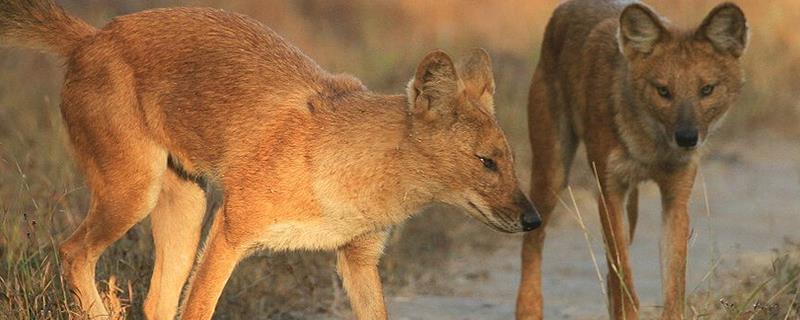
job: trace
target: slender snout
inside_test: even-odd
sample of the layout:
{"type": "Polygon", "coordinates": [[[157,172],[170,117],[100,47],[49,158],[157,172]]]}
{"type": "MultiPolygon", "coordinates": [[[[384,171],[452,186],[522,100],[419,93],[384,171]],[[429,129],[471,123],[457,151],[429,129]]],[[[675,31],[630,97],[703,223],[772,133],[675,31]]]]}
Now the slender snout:
{"type": "Polygon", "coordinates": [[[515,202],[518,207],[522,209],[522,212],[520,218],[523,231],[530,231],[535,229],[539,227],[542,223],[541,216],[532,204],[527,198],[520,190],[515,193],[515,202]]]}
{"type": "Polygon", "coordinates": [[[674,138],[677,145],[684,148],[693,148],[697,146],[699,139],[699,130],[695,127],[688,127],[686,128],[681,128],[675,131],[674,138]]]}
{"type": "Polygon", "coordinates": [[[686,149],[693,149],[699,144],[699,131],[695,121],[696,117],[694,114],[695,107],[691,104],[687,103],[679,106],[679,114],[674,133],[674,142],[680,147],[686,149]]]}

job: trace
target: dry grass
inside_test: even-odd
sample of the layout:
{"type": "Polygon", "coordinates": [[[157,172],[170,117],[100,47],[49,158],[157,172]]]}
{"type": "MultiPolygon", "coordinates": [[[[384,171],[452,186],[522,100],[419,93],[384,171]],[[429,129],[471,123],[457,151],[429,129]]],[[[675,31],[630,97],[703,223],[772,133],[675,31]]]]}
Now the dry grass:
{"type": "Polygon", "coordinates": [[[715,275],[716,280],[705,289],[691,296],[688,303],[693,319],[757,320],[800,319],[800,307],[798,297],[800,293],[800,243],[788,242],[783,250],[774,250],[768,266],[753,265],[752,261],[738,261],[739,267],[725,273],[715,275]]]}
{"type": "MultiPolygon", "coordinates": [[[[711,268],[695,288],[688,288],[686,306],[689,313],[689,319],[697,320],[708,319],[731,320],[800,320],[800,253],[800,243],[792,242],[787,238],[785,247],[780,250],[774,250],[769,254],[765,253],[758,257],[740,257],[734,266],[728,266],[723,273],[719,265],[721,258],[717,257],[711,268]],[[763,260],[768,260],[767,266],[763,260]]],[[[586,225],[572,187],[568,187],[563,198],[559,198],[560,204],[574,217],[582,232],[598,279],[601,292],[600,296],[604,298],[607,293],[606,282],[599,265],[593,248],[596,241],[604,242],[594,238],[586,225]]],[[[640,317],[647,319],[655,319],[659,317],[657,308],[640,310],[640,317]]],[[[609,276],[623,278],[623,274],[614,268],[609,276]]],[[[704,179],[701,175],[703,197],[707,197],[704,179]]],[[[625,298],[630,298],[629,289],[623,286],[625,298]]],[[[599,181],[595,175],[596,188],[601,189],[599,181]]],[[[605,249],[607,259],[613,259],[605,249]]]]}
{"type": "MultiPolygon", "coordinates": [[[[498,116],[516,150],[520,175],[527,182],[530,158],[526,140],[525,107],[528,87],[544,26],[557,1],[552,0],[532,1],[311,1],[87,1],[59,1],[71,11],[100,26],[112,17],[149,8],[178,5],[198,5],[218,7],[249,14],[278,31],[331,71],[353,73],[375,90],[399,93],[423,53],[438,47],[457,54],[475,46],[487,47],[494,59],[497,85],[498,116]]],[[[62,72],[55,58],[25,50],[3,49],[0,53],[0,239],[0,319],[63,319],[77,316],[59,275],[55,245],[77,227],[86,211],[88,191],[71,161],[57,105],[62,72]]],[[[741,0],[752,27],[752,43],[745,58],[749,79],[745,94],[722,135],[730,138],[764,126],[788,133],[797,133],[796,121],[800,119],[800,33],[795,32],[800,16],[800,2],[793,0],[758,1],[741,0]]],[[[331,253],[282,254],[264,253],[248,259],[237,268],[220,301],[219,310],[227,318],[302,318],[315,313],[346,314],[341,289],[335,277],[331,253]]],[[[454,252],[492,248],[481,236],[485,230],[463,222],[465,218],[439,209],[437,213],[416,218],[395,234],[383,264],[388,290],[448,291],[442,273],[454,252]]],[[[131,230],[102,257],[98,265],[98,279],[107,279],[109,303],[130,319],[141,319],[141,303],[145,295],[152,264],[152,242],[146,221],[131,230]]],[[[696,23],[716,1],[705,0],[651,1],[656,8],[683,25],[696,23]]],[[[787,275],[772,272],[773,278],[760,292],[762,298],[787,275]]],[[[729,297],[739,311],[753,302],[729,297]]],[[[708,303],[698,310],[719,311],[719,304],[708,303]]],[[[783,290],[780,302],[797,288],[783,290]]]]}

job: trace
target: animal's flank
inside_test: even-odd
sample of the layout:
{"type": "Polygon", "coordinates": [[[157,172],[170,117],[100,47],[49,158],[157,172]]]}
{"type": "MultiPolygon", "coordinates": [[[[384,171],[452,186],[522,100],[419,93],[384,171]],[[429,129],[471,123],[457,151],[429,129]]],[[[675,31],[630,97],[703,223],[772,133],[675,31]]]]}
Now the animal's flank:
{"type": "Polygon", "coordinates": [[[71,51],[80,40],[93,34],[96,29],[80,19],[68,14],[51,0],[5,0],[0,2],[0,46],[17,46],[50,50],[65,56],[71,51]]]}

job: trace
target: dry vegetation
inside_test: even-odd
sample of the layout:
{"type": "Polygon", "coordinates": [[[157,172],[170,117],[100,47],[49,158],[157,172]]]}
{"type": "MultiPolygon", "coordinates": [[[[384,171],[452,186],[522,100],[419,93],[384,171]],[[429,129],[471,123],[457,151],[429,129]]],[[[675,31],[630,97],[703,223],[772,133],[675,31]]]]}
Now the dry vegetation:
{"type": "Polygon", "coordinates": [[[719,274],[712,274],[716,281],[710,281],[708,287],[691,294],[689,304],[693,319],[757,320],[790,319],[795,320],[800,318],[800,301],[798,297],[800,293],[800,244],[788,242],[783,250],[773,252],[768,266],[754,266],[752,261],[739,261],[739,268],[719,274]]]}
{"type": "MultiPolygon", "coordinates": [[[[526,143],[525,103],[529,81],[537,56],[541,35],[556,0],[520,1],[258,1],[69,1],[59,1],[70,11],[100,26],[114,16],[151,8],[176,5],[211,6],[244,13],[262,21],[289,39],[330,71],[353,73],[373,89],[385,92],[400,92],[419,59],[430,49],[442,48],[457,54],[477,45],[488,49],[493,56],[498,87],[498,115],[516,151],[521,178],[527,180],[530,155],[526,143]]],[[[0,258],[0,319],[62,319],[73,315],[59,274],[54,246],[76,228],[86,211],[88,191],[71,160],[58,108],[59,90],[63,71],[54,57],[19,49],[1,49],[0,54],[0,258]]],[[[800,2],[793,0],[741,0],[752,27],[752,44],[745,58],[749,77],[745,94],[719,139],[731,138],[760,127],[796,135],[800,111],[800,34],[795,29],[800,18],[800,2]]],[[[333,268],[333,255],[324,253],[284,254],[264,253],[242,262],[228,285],[217,309],[226,319],[253,318],[299,319],[314,313],[345,314],[345,301],[333,268]]],[[[382,265],[389,291],[448,291],[443,275],[451,257],[470,251],[490,249],[500,237],[446,209],[416,218],[396,231],[382,265]]],[[[139,319],[152,265],[151,242],[146,219],[106,252],[98,264],[98,277],[102,281],[117,277],[100,288],[113,287],[110,301],[127,310],[127,318],[139,319]]],[[[699,313],[744,320],[756,300],[767,306],[780,302],[783,317],[797,293],[796,277],[799,269],[797,259],[786,259],[774,270],[741,278],[747,281],[750,292],[727,292],[724,285],[697,295],[693,302],[699,313]],[[718,291],[730,296],[720,304],[718,291]]],[[[717,1],[650,1],[677,24],[696,23],[717,1]]],[[[795,245],[789,251],[800,252],[795,245]]]]}

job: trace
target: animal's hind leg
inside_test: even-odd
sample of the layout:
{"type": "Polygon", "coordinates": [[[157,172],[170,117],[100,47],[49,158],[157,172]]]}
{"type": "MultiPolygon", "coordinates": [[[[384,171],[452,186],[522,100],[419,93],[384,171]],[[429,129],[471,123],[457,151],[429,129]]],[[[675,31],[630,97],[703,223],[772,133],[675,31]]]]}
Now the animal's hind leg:
{"type": "Polygon", "coordinates": [[[60,247],[61,266],[63,274],[74,292],[81,306],[93,319],[99,317],[103,318],[108,315],[103,305],[95,285],[95,264],[104,250],[149,213],[155,205],[161,186],[161,179],[167,164],[166,152],[149,138],[141,122],[141,116],[135,94],[129,89],[133,86],[124,86],[121,72],[100,74],[110,74],[115,77],[102,82],[85,76],[91,70],[83,69],[84,73],[79,74],[68,72],[62,100],[61,110],[68,130],[77,164],[83,169],[88,186],[91,191],[91,200],[89,212],[79,227],[60,247]]]}
{"type": "Polygon", "coordinates": [[[73,289],[82,309],[86,311],[93,317],[104,317],[108,315],[95,285],[95,265],[103,251],[111,244],[117,240],[134,225],[147,215],[155,203],[160,186],[161,177],[166,165],[166,157],[164,152],[152,146],[118,145],[118,147],[104,146],[108,148],[91,155],[83,154],[78,157],[95,159],[82,162],[86,170],[87,181],[91,190],[91,204],[87,216],[78,228],[60,247],[60,253],[62,270],[67,281],[73,289]],[[117,153],[113,161],[105,157],[112,153],[117,153]]]}
{"type": "Polygon", "coordinates": [[[628,217],[629,235],[628,233],[629,243],[632,244],[638,219],[638,204],[639,194],[637,186],[633,186],[629,192],[626,201],[626,213],[628,217]]]}
{"type": "Polygon", "coordinates": [[[565,108],[548,83],[542,77],[541,66],[534,76],[530,94],[529,109],[529,119],[530,137],[533,155],[531,183],[532,187],[531,198],[542,217],[542,227],[525,234],[522,252],[522,273],[517,302],[516,319],[542,319],[543,315],[541,285],[541,270],[542,252],[547,224],[558,199],[558,194],[565,186],[571,164],[578,144],[578,140],[564,114],[565,108]]]}
{"type": "Polygon", "coordinates": [[[151,215],[151,222],[155,247],[155,265],[151,280],[149,292],[144,304],[144,311],[147,319],[173,319],[178,307],[181,290],[189,275],[196,255],[206,207],[205,193],[195,182],[183,179],[171,171],[166,171],[160,196],[156,206],[151,215]]]}

